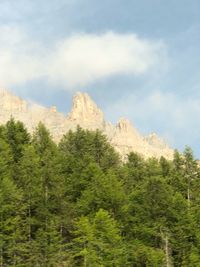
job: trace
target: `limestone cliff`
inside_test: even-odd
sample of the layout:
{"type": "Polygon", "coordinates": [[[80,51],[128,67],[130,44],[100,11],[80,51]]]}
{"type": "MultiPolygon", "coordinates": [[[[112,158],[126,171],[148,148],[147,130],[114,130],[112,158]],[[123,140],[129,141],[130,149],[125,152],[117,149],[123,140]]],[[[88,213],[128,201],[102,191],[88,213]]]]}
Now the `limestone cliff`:
{"type": "Polygon", "coordinates": [[[103,112],[98,107],[88,94],[79,92],[74,96],[72,108],[71,112],[66,116],[63,114],[58,112],[55,106],[48,108],[35,104],[29,103],[18,97],[6,90],[0,90],[0,123],[3,124],[9,120],[11,116],[18,120],[22,121],[31,133],[40,121],[44,123],[49,130],[56,142],[58,142],[66,132],[70,129],[74,130],[79,125],[83,128],[93,130],[98,129],[102,131],[120,154],[121,154],[122,158],[126,158],[127,154],[133,151],[141,154],[146,158],[154,156],[158,158],[163,156],[169,159],[173,158],[173,150],[160,138],[155,134],[151,134],[144,138],[132,125],[127,119],[120,119],[116,126],[113,125],[105,120],[103,112]]]}
{"type": "Polygon", "coordinates": [[[94,101],[90,98],[88,94],[79,92],[74,96],[73,100],[73,104],[71,112],[68,114],[67,118],[68,126],[69,124],[71,129],[79,125],[83,128],[93,130],[97,129],[104,130],[106,122],[105,121],[103,112],[99,109],[94,101]]]}

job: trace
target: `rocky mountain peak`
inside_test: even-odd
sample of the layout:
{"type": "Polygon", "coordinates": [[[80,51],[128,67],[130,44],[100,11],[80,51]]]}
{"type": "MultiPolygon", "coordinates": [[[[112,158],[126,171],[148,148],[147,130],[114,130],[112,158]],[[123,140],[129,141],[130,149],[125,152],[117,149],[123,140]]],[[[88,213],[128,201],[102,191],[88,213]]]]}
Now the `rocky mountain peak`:
{"type": "Polygon", "coordinates": [[[115,127],[112,124],[105,121],[103,113],[87,93],[78,93],[74,96],[73,101],[72,109],[67,117],[57,111],[55,106],[48,108],[32,103],[30,105],[25,101],[19,97],[4,89],[0,90],[0,124],[6,123],[12,115],[17,120],[22,121],[30,132],[34,131],[40,121],[44,123],[49,130],[56,142],[58,142],[67,131],[71,130],[75,130],[78,124],[85,129],[94,130],[98,129],[102,131],[102,133],[106,135],[111,143],[120,154],[125,161],[128,153],[134,151],[142,155],[146,158],[154,156],[158,158],[162,156],[172,160],[173,154],[173,150],[167,146],[165,142],[154,133],[153,133],[146,137],[144,137],[134,128],[129,120],[121,118],[115,127]]]}
{"type": "Polygon", "coordinates": [[[79,92],[74,96],[73,101],[72,111],[69,113],[68,118],[69,120],[74,121],[80,122],[81,124],[88,121],[92,121],[101,122],[101,124],[104,120],[104,116],[103,113],[98,107],[96,104],[90,97],[87,93],[83,93],[79,92]]]}
{"type": "Polygon", "coordinates": [[[0,109],[2,109],[9,112],[14,112],[18,111],[25,112],[27,109],[27,102],[20,98],[21,97],[16,96],[10,92],[11,91],[5,89],[1,89],[0,92],[0,109]]]}
{"type": "Polygon", "coordinates": [[[120,139],[123,135],[124,138],[130,137],[131,136],[133,140],[133,135],[134,137],[134,139],[141,139],[141,137],[139,133],[135,127],[133,127],[132,123],[127,119],[125,118],[121,118],[118,122],[116,126],[116,134],[120,136],[120,139]]]}

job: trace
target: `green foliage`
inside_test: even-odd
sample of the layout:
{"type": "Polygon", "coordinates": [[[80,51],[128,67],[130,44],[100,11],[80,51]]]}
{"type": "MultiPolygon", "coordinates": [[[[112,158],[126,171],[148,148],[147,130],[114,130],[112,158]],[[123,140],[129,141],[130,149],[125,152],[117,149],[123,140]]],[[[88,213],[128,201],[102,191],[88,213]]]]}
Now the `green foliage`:
{"type": "Polygon", "coordinates": [[[93,174],[90,179],[88,185],[85,190],[83,190],[81,195],[77,202],[77,209],[80,213],[85,215],[92,214],[96,212],[101,208],[102,208],[108,211],[115,217],[121,218],[123,211],[123,206],[125,205],[126,199],[125,193],[124,193],[122,184],[117,178],[115,174],[111,171],[106,174],[103,173],[100,168],[92,164],[88,167],[87,172],[93,174]]]}
{"type": "Polygon", "coordinates": [[[123,266],[125,263],[125,258],[123,254],[123,242],[116,221],[111,217],[107,211],[100,209],[91,220],[86,217],[81,217],[75,225],[76,229],[74,232],[75,237],[72,243],[72,247],[74,252],[73,257],[74,259],[73,266],[86,266],[90,267],[99,266],[103,266],[107,267],[112,266],[123,266]]]}
{"type": "Polygon", "coordinates": [[[121,161],[119,156],[101,132],[84,130],[79,127],[74,131],[69,131],[62,139],[58,145],[53,141],[49,132],[41,122],[31,137],[28,133],[23,124],[12,119],[5,126],[0,126],[0,267],[14,266],[21,267],[80,267],[148,267],[181,266],[198,267],[200,260],[200,169],[191,149],[187,147],[182,155],[176,150],[173,161],[169,161],[162,157],[160,159],[152,158],[144,160],[141,155],[132,152],[125,163],[121,161]]]}
{"type": "Polygon", "coordinates": [[[17,163],[22,155],[23,151],[23,147],[30,142],[30,136],[27,131],[23,124],[19,121],[15,122],[16,121],[12,118],[7,122],[5,130],[5,137],[8,144],[9,144],[12,151],[13,158],[14,162],[16,162],[17,163]]]}
{"type": "Polygon", "coordinates": [[[23,234],[23,226],[24,212],[26,203],[23,203],[22,193],[20,189],[18,189],[12,180],[11,175],[9,168],[9,159],[10,161],[9,148],[5,144],[2,139],[0,142],[0,148],[1,152],[0,157],[0,170],[1,168],[0,177],[0,266],[23,266],[19,264],[22,263],[21,258],[23,254],[23,250],[24,244],[26,240],[23,234]]]}
{"type": "Polygon", "coordinates": [[[144,244],[137,240],[136,240],[131,244],[129,246],[129,250],[128,248],[129,253],[128,260],[128,266],[140,267],[144,266],[151,267],[156,267],[165,266],[165,257],[164,253],[162,249],[154,248],[149,246],[145,246],[144,244]]]}
{"type": "Polygon", "coordinates": [[[118,166],[119,162],[119,157],[113,148],[108,142],[105,136],[100,133],[99,129],[94,132],[84,130],[79,127],[78,126],[76,132],[69,131],[62,139],[59,145],[60,149],[65,155],[65,156],[74,157],[78,160],[82,161],[89,158],[89,159],[97,164],[104,170],[118,166]]]}

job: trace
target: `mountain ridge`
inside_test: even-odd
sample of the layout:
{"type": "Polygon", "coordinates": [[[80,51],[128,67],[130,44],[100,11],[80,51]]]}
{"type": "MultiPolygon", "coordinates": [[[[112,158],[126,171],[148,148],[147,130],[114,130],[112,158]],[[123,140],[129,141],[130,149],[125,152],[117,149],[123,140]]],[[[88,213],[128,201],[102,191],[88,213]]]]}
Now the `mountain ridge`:
{"type": "Polygon", "coordinates": [[[139,153],[145,158],[154,157],[159,158],[163,156],[168,159],[172,159],[174,151],[159,137],[154,133],[147,136],[142,136],[136,128],[134,128],[130,121],[125,118],[121,118],[115,126],[106,120],[103,112],[91,98],[87,93],[78,92],[74,95],[72,107],[71,111],[66,115],[57,111],[56,105],[49,108],[36,104],[30,103],[17,96],[11,92],[5,89],[0,89],[0,124],[4,124],[12,117],[23,122],[27,126],[28,131],[32,133],[40,121],[45,124],[55,141],[58,142],[67,131],[76,129],[77,125],[85,129],[92,130],[98,129],[106,135],[111,143],[124,159],[125,159],[128,154],[133,151],[139,153]]]}

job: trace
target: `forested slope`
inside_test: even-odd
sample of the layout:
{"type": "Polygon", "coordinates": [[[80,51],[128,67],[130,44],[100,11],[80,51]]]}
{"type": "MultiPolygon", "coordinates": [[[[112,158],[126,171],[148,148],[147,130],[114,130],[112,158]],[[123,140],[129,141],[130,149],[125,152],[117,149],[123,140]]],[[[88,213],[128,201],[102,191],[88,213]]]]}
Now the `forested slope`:
{"type": "Polygon", "coordinates": [[[0,266],[35,267],[39,266],[50,267],[74,266],[97,267],[146,267],[179,266],[196,267],[200,266],[200,171],[190,148],[186,148],[183,155],[175,152],[173,161],[168,161],[162,157],[159,161],[153,158],[146,160],[134,153],[130,154],[126,163],[121,162],[118,155],[99,131],[92,132],[79,128],[74,132],[68,132],[57,146],[52,140],[44,125],[39,124],[34,134],[30,136],[21,122],[17,122],[12,119],[5,126],[0,126],[0,266]]]}

